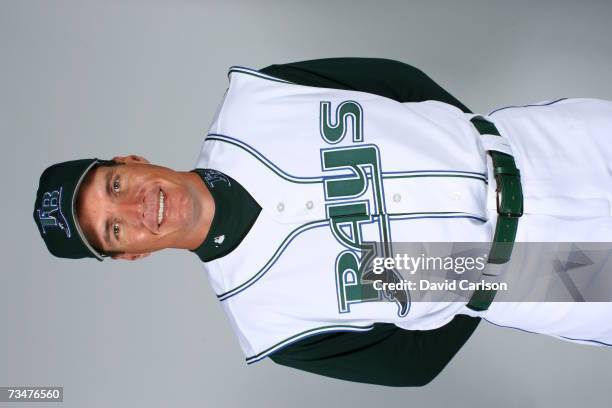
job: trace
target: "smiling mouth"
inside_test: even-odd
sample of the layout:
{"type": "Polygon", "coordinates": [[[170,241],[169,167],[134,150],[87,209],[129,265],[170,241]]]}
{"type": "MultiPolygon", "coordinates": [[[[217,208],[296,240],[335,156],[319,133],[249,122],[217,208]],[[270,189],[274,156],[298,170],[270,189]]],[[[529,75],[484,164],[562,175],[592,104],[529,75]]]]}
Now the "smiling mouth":
{"type": "Polygon", "coordinates": [[[157,218],[158,227],[160,226],[163,221],[164,217],[165,196],[162,190],[160,188],[159,193],[159,202],[157,218]]]}

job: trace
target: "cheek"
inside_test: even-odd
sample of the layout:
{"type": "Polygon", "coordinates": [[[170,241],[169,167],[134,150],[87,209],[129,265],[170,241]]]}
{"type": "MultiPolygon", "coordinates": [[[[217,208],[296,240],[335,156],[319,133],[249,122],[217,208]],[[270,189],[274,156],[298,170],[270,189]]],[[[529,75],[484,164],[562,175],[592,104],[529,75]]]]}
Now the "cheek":
{"type": "Polygon", "coordinates": [[[142,228],[133,228],[129,231],[128,242],[126,246],[126,250],[131,249],[147,248],[150,244],[156,242],[156,237],[152,235],[149,231],[142,228]]]}
{"type": "Polygon", "coordinates": [[[179,220],[184,220],[188,219],[192,216],[193,210],[193,199],[191,195],[188,190],[183,188],[179,189],[176,189],[169,198],[169,204],[171,211],[170,217],[179,220]]]}

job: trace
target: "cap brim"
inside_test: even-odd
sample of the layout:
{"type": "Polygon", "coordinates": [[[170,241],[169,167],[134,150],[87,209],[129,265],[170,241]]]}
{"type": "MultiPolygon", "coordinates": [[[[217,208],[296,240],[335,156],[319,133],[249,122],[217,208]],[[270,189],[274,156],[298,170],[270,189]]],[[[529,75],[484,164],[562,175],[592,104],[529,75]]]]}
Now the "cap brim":
{"type": "Polygon", "coordinates": [[[98,163],[100,163],[100,161],[96,159],[87,167],[80,177],[77,183],[73,194],[71,203],[72,213],[73,222],[76,228],[77,233],[87,248],[96,259],[103,262],[104,256],[94,249],[92,245],[91,245],[83,232],[81,227],[77,218],[76,205],[76,198],[78,194],[81,185],[86,176],[93,167],[98,163]]]}

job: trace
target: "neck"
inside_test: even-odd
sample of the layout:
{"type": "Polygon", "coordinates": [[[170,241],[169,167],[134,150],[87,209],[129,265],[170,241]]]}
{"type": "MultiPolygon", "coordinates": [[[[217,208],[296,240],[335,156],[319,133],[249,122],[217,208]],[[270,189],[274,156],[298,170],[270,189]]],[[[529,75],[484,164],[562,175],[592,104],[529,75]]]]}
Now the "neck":
{"type": "Polygon", "coordinates": [[[215,204],[212,196],[206,185],[202,181],[199,175],[193,172],[181,172],[181,175],[186,179],[196,198],[195,206],[198,215],[195,227],[189,230],[176,248],[194,250],[201,244],[208,234],[215,212],[215,204]]]}

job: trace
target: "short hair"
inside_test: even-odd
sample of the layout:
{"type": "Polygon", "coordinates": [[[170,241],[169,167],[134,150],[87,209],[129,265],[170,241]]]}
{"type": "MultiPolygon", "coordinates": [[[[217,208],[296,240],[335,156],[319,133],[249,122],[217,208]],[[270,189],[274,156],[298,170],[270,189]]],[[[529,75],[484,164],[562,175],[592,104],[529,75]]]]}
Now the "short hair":
{"type": "Polygon", "coordinates": [[[108,257],[112,257],[117,255],[121,255],[125,254],[125,251],[101,251],[97,249],[96,250],[102,255],[108,257]]]}
{"type": "Polygon", "coordinates": [[[116,161],[111,159],[112,160],[100,160],[93,165],[90,171],[98,167],[113,167],[121,165],[123,165],[126,163],[116,161]]]}

